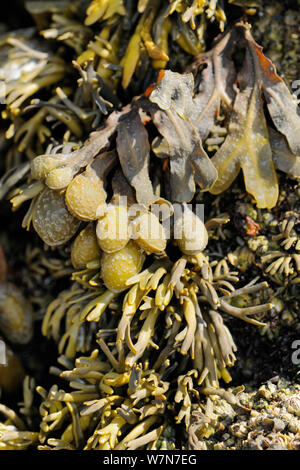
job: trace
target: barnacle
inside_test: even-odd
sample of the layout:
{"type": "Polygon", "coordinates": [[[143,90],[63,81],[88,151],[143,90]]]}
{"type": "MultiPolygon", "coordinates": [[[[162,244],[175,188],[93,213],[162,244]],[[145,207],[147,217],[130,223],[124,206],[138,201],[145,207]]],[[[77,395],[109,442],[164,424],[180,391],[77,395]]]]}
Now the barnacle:
{"type": "Polygon", "coordinates": [[[217,394],[204,405],[194,410],[192,414],[192,422],[188,430],[189,438],[189,448],[194,450],[203,449],[259,450],[285,450],[297,449],[299,445],[298,435],[299,429],[299,422],[288,405],[297,396],[299,385],[288,383],[280,378],[276,383],[269,381],[255,390],[247,391],[243,387],[239,387],[229,392],[236,401],[232,402],[224,397],[225,393],[217,394]]]}

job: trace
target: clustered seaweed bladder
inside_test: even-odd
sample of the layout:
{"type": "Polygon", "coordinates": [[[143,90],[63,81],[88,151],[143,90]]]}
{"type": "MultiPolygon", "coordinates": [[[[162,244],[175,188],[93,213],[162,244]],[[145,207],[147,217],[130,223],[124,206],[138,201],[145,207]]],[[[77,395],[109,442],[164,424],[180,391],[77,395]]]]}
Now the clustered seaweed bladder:
{"type": "MultiPolygon", "coordinates": [[[[206,223],[192,204],[200,191],[218,195],[227,190],[242,169],[246,189],[259,210],[276,207],[279,192],[277,170],[295,178],[300,178],[300,119],[297,102],[253,38],[247,22],[237,22],[216,39],[209,51],[203,52],[202,41],[207,18],[215,17],[223,28],[226,18],[220,2],[139,1],[134,31],[119,62],[122,34],[131,28],[130,12],[121,1],[93,0],[87,10],[85,26],[79,21],[77,7],[68,2],[62,12],[57,2],[28,2],[28,9],[35,18],[45,40],[45,50],[36,50],[32,36],[7,35],[5,46],[6,109],[3,117],[11,121],[5,136],[12,140],[6,163],[9,170],[0,182],[0,195],[8,197],[14,210],[31,201],[21,226],[28,230],[32,227],[46,246],[51,248],[68,247],[72,270],[70,287],[59,292],[43,312],[41,334],[57,342],[59,368],[55,364],[49,371],[68,382],[63,389],[55,385],[46,390],[27,377],[24,382],[23,419],[1,404],[0,448],[25,449],[32,445],[40,449],[159,449],[164,435],[169,435],[168,447],[174,448],[169,426],[190,429],[192,410],[207,396],[206,415],[210,413],[212,395],[220,395],[236,406],[240,406],[237,397],[221,388],[221,382],[230,383],[231,377],[228,368],[235,364],[237,347],[224,321],[228,315],[262,328],[264,314],[274,308],[271,302],[258,300],[269,284],[256,277],[245,285],[239,286],[238,271],[233,271],[228,260],[208,254],[210,235],[229,221],[227,217],[211,218],[206,223]],[[160,70],[156,81],[122,108],[115,94],[120,80],[124,89],[128,86],[146,54],[160,70]],[[169,34],[187,54],[196,55],[185,74],[169,70],[168,39],[169,34]],[[78,57],[71,65],[47,48],[47,38],[55,38],[73,48],[78,57]],[[11,71],[7,59],[12,54],[19,58],[17,70],[11,71]],[[96,36],[89,27],[100,20],[102,28],[96,36]],[[33,406],[35,390],[41,398],[38,413],[33,406]],[[244,54],[238,70],[234,54],[244,54]],[[39,414],[39,428],[34,427],[33,413],[39,414]],[[47,24],[47,13],[51,13],[52,25],[47,24]],[[45,87],[44,99],[37,93],[45,87]],[[75,72],[80,74],[76,88],[75,72]],[[25,152],[27,161],[19,162],[25,152]],[[218,149],[211,157],[212,146],[218,149]]],[[[284,219],[275,239],[277,250],[271,246],[261,259],[267,274],[291,273],[291,265],[299,272],[299,238],[294,230],[295,219],[284,219]],[[294,248],[295,254],[284,258],[281,253],[294,248]]],[[[13,341],[32,313],[25,300],[3,277],[0,284],[0,328],[7,340],[13,341]],[[10,302],[20,304],[18,321],[12,319],[10,302]]]]}

